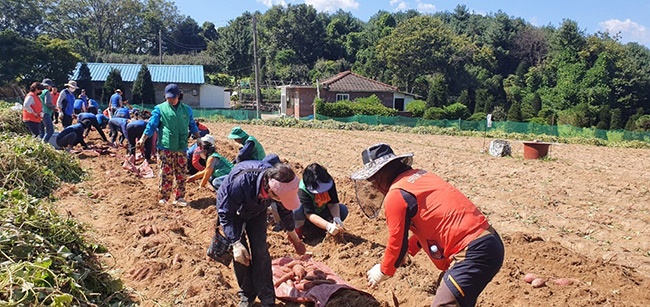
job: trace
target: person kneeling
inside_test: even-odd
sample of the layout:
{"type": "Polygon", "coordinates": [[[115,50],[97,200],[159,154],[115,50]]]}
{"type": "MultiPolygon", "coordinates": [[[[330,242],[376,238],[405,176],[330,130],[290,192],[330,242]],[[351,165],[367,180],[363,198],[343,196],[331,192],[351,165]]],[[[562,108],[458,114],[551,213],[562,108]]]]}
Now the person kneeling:
{"type": "Polygon", "coordinates": [[[207,187],[212,190],[217,190],[225,178],[233,168],[233,164],[227,159],[217,153],[214,144],[214,137],[208,134],[200,139],[202,149],[200,153],[202,159],[206,160],[206,167],[204,170],[200,171],[189,177],[187,181],[191,182],[201,178],[200,187],[207,187]],[[210,181],[210,185],[206,184],[210,181]]]}
{"type": "Polygon", "coordinates": [[[293,212],[296,225],[296,230],[299,235],[303,235],[304,226],[311,224],[334,236],[345,232],[343,221],[345,220],[348,214],[348,208],[339,202],[336,186],[331,176],[324,167],[317,163],[313,163],[306,167],[303,172],[298,194],[302,206],[293,212]]]}

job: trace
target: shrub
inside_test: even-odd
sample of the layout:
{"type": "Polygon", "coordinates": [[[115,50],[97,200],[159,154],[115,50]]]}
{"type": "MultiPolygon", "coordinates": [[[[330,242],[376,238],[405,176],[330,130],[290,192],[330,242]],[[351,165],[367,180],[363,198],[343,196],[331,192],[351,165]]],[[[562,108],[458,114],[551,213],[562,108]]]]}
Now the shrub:
{"type": "Polygon", "coordinates": [[[414,117],[422,117],[427,108],[426,103],[426,101],[420,100],[414,100],[410,102],[409,102],[406,107],[406,111],[407,111],[412,113],[414,117]]]}
{"type": "Polygon", "coordinates": [[[429,107],[425,112],[423,117],[424,119],[433,120],[437,120],[444,119],[445,117],[445,112],[442,108],[436,107],[429,107]]]}
{"type": "Polygon", "coordinates": [[[545,118],[541,117],[533,117],[528,120],[529,123],[533,124],[544,125],[548,125],[548,124],[545,118]]]}
{"type": "Polygon", "coordinates": [[[468,118],[466,119],[469,121],[479,121],[486,120],[487,114],[483,112],[478,112],[476,113],[475,113],[468,118]]]}
{"type": "Polygon", "coordinates": [[[384,106],[376,95],[372,95],[371,97],[359,98],[353,102],[349,101],[340,101],[333,103],[328,103],[318,99],[315,100],[316,106],[316,113],[330,117],[347,117],[355,115],[365,115],[388,116],[394,116],[397,114],[397,110],[384,106]]]}
{"type": "Polygon", "coordinates": [[[450,119],[464,119],[468,118],[471,114],[471,113],[468,108],[464,105],[460,103],[454,103],[444,108],[445,116],[445,118],[450,119]]]}

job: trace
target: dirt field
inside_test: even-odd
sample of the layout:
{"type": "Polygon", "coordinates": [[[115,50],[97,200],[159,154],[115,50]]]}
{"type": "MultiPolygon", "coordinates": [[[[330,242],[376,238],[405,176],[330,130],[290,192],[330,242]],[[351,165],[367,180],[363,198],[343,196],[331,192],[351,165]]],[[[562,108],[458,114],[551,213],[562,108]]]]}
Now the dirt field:
{"type": "MultiPolygon", "coordinates": [[[[550,160],[522,160],[523,144],[512,140],[513,158],[496,158],[480,152],[484,139],[389,133],[323,130],[304,130],[258,126],[242,126],[246,131],[258,138],[268,153],[273,152],[290,162],[297,172],[313,161],[326,166],[337,182],[341,199],[349,206],[351,213],[346,222],[346,244],[328,241],[308,245],[316,260],[324,262],[352,285],[371,294],[384,306],[394,306],[391,290],[401,306],[430,306],[439,273],[423,253],[418,254],[408,267],[399,269],[395,275],[375,290],[366,288],[366,271],[381,260],[387,235],[383,216],[369,221],[355,204],[353,188],[348,175],[361,166],[360,152],[372,143],[387,142],[397,153],[414,152],[414,166],[434,172],[452,183],[477,204],[505,240],[506,258],[503,268],[479,298],[478,306],[649,306],[650,302],[650,150],[618,149],[573,145],[553,145],[550,160]],[[521,279],[528,272],[550,278],[572,278],[578,281],[570,286],[551,285],[535,289],[521,279]]],[[[192,203],[184,209],[157,205],[157,179],[140,179],[121,169],[121,161],[114,157],[82,154],[82,163],[90,175],[89,180],[74,186],[64,186],[58,194],[61,208],[89,226],[91,238],[105,245],[111,251],[102,259],[115,276],[119,277],[143,306],[234,306],[238,301],[233,270],[204,258],[215,220],[214,195],[206,189],[199,190],[196,183],[189,184],[186,199],[192,203]],[[147,237],[141,236],[136,229],[147,225],[155,225],[160,233],[147,237]]],[[[217,138],[217,150],[228,157],[235,157],[237,145],[225,138],[232,124],[207,124],[217,138]]],[[[268,232],[272,257],[292,255],[283,234],[268,232]]],[[[349,306],[344,299],[337,298],[335,306],[349,306]]],[[[98,142],[96,133],[91,133],[92,141],[98,142]]]]}

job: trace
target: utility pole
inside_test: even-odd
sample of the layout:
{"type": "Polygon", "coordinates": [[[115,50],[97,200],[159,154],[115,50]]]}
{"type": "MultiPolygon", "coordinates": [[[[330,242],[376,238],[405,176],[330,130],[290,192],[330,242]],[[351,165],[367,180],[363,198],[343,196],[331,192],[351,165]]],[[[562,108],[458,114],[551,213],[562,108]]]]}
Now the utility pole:
{"type": "Polygon", "coordinates": [[[161,29],[159,29],[159,60],[159,64],[163,65],[162,64],[162,44],[161,29]]]}
{"type": "Polygon", "coordinates": [[[256,18],[255,13],[252,18],[252,25],[254,60],[255,87],[256,99],[257,118],[260,119],[261,117],[260,106],[260,102],[261,98],[259,84],[259,68],[257,50],[258,50],[257,41],[256,18]]]}

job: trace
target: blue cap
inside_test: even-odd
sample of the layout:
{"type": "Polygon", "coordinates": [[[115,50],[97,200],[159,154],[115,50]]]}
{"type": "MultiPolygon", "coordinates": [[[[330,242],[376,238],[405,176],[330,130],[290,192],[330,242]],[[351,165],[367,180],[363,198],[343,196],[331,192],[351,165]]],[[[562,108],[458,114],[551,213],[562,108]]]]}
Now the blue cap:
{"type": "Polygon", "coordinates": [[[181,92],[180,88],[175,84],[168,84],[165,89],[165,98],[177,98],[181,92]]]}

